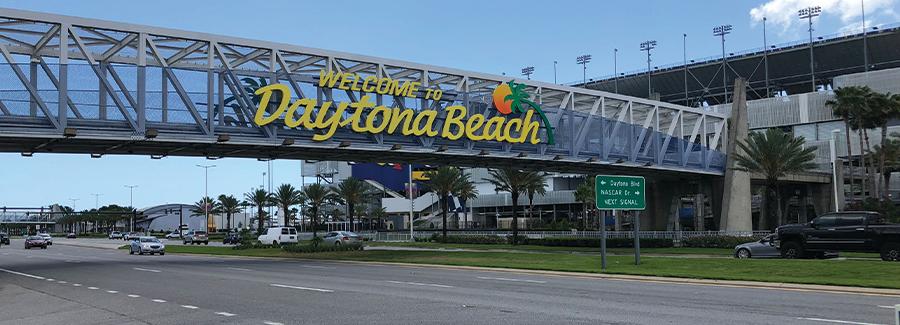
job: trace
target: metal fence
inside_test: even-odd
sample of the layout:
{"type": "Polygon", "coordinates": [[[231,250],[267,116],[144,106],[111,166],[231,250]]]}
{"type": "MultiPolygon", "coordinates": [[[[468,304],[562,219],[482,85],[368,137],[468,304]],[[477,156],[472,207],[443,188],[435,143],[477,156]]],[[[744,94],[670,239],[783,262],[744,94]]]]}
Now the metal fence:
{"type": "MultiPolygon", "coordinates": [[[[719,231],[639,231],[639,237],[643,239],[666,239],[679,240],[687,238],[705,236],[723,236],[756,237],[768,235],[770,231],[741,231],[737,232],[719,231]]],[[[543,238],[561,237],[590,238],[600,238],[600,231],[520,231],[518,235],[536,239],[543,238]]],[[[406,232],[373,232],[359,233],[370,241],[410,241],[410,234],[407,230],[406,232]]],[[[485,231],[450,231],[447,235],[456,236],[498,236],[502,237],[511,236],[512,232],[505,230],[487,230],[485,231]]],[[[634,232],[632,231],[607,231],[607,238],[634,238],[634,232]]],[[[434,234],[440,234],[440,231],[415,231],[415,237],[420,238],[426,238],[430,237],[434,234]]]]}

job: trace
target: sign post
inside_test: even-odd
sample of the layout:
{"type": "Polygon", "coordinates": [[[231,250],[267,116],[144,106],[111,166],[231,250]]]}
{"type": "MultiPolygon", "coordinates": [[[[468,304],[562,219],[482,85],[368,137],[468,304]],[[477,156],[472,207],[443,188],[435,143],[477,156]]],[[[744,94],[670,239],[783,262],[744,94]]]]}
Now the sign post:
{"type": "MultiPolygon", "coordinates": [[[[595,180],[595,191],[597,208],[601,210],[628,210],[635,211],[633,224],[634,232],[635,265],[640,265],[640,245],[639,236],[640,224],[639,219],[641,211],[646,209],[645,188],[645,180],[642,176],[598,175],[595,180]]],[[[605,218],[601,224],[601,247],[601,259],[605,262],[605,224],[605,218]]]]}

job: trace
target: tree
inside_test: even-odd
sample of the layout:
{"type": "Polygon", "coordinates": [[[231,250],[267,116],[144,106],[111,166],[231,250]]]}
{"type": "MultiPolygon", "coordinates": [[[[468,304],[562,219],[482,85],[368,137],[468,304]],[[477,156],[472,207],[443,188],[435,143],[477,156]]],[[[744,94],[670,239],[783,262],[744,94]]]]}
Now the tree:
{"type": "Polygon", "coordinates": [[[584,182],[583,182],[577,186],[574,195],[575,199],[583,204],[584,214],[584,218],[587,219],[588,211],[596,206],[596,202],[595,185],[596,177],[592,175],[587,175],[584,182]]]}
{"type": "Polygon", "coordinates": [[[536,172],[531,174],[533,177],[526,182],[525,187],[525,191],[527,198],[529,202],[529,218],[533,218],[533,214],[534,206],[533,201],[536,194],[542,195],[546,195],[546,174],[536,172]]]}
{"type": "Polygon", "coordinates": [[[227,229],[232,229],[232,219],[233,215],[239,212],[241,208],[239,200],[235,197],[231,195],[223,195],[218,196],[218,202],[221,212],[225,214],[226,216],[227,229]]]}
{"type": "Polygon", "coordinates": [[[880,128],[881,134],[881,138],[880,145],[876,145],[876,150],[872,153],[879,153],[874,156],[878,158],[879,166],[878,168],[879,172],[885,180],[881,193],[883,199],[889,199],[889,179],[890,173],[888,173],[888,159],[894,159],[895,162],[898,156],[896,151],[893,152],[894,157],[890,156],[890,150],[879,150],[879,148],[886,148],[890,149],[887,144],[891,141],[888,136],[887,130],[889,121],[896,119],[900,119],[900,94],[880,94],[874,102],[878,105],[872,109],[876,115],[873,122],[880,128]]]}
{"type": "Polygon", "coordinates": [[[449,212],[449,200],[452,195],[457,195],[464,191],[470,193],[474,190],[474,185],[468,174],[463,173],[459,168],[447,166],[443,166],[425,173],[427,178],[425,184],[438,195],[442,213],[442,236],[445,240],[447,236],[447,223],[449,212]]]}
{"type": "Polygon", "coordinates": [[[377,226],[373,227],[377,229],[383,228],[383,219],[387,217],[387,213],[384,207],[378,207],[371,210],[370,210],[368,214],[370,219],[376,221],[377,225],[377,226]]]}
{"type": "Polygon", "coordinates": [[[209,197],[204,197],[199,201],[195,202],[191,209],[192,214],[197,215],[201,215],[205,216],[206,224],[209,225],[209,219],[210,215],[215,215],[221,212],[220,205],[216,201],[209,197]]]}
{"type": "Polygon", "coordinates": [[[885,199],[890,188],[890,179],[893,173],[900,172],[900,133],[891,133],[890,138],[884,137],[881,145],[876,145],[873,155],[876,156],[881,157],[881,173],[883,178],[885,199]]]}
{"type": "MultiPolygon", "coordinates": [[[[467,206],[470,199],[475,199],[478,194],[477,188],[475,186],[474,182],[467,182],[465,185],[458,189],[457,193],[454,194],[459,198],[461,205],[465,218],[464,220],[467,220],[468,214],[467,206]]],[[[468,226],[464,222],[464,227],[468,226]]]]}
{"type": "Polygon", "coordinates": [[[512,244],[515,245],[518,241],[518,200],[522,192],[526,190],[526,186],[533,177],[533,171],[524,171],[511,168],[501,168],[499,169],[493,169],[489,170],[490,178],[484,180],[495,186],[495,190],[507,192],[511,193],[512,203],[512,223],[513,237],[512,244]]]}
{"type": "MultiPolygon", "coordinates": [[[[801,137],[795,137],[778,129],[772,128],[763,133],[759,132],[750,133],[746,140],[738,142],[738,146],[742,149],[743,153],[734,156],[739,169],[750,172],[761,173],[765,178],[765,184],[768,191],[774,194],[777,210],[777,224],[781,224],[783,220],[781,198],[778,179],[788,174],[807,171],[814,167],[813,160],[815,156],[816,146],[805,147],[805,139],[801,137]]],[[[759,224],[760,229],[765,229],[766,221],[761,218],[759,224]]]]}
{"type": "Polygon", "coordinates": [[[337,197],[332,190],[332,189],[320,184],[308,184],[301,191],[301,201],[309,207],[308,210],[309,215],[312,225],[314,237],[315,239],[317,236],[318,220],[320,210],[323,205],[329,202],[334,201],[337,197]]]}
{"type": "Polygon", "coordinates": [[[271,205],[272,199],[272,195],[264,189],[260,188],[258,189],[254,189],[244,194],[244,199],[248,204],[257,208],[257,233],[261,234],[264,230],[265,225],[264,223],[265,219],[264,208],[271,205]]]}
{"type": "Polygon", "coordinates": [[[834,115],[840,117],[844,121],[847,152],[849,163],[849,176],[851,184],[851,199],[853,195],[853,191],[852,187],[855,181],[852,149],[850,132],[851,126],[851,120],[855,121],[857,116],[865,109],[868,94],[871,90],[867,87],[852,86],[839,88],[834,91],[835,95],[834,99],[826,101],[826,105],[831,107],[834,115]]]}
{"type": "Polygon", "coordinates": [[[290,206],[301,204],[302,202],[299,189],[298,190],[290,184],[285,183],[280,185],[272,196],[272,204],[282,209],[284,216],[284,226],[290,226],[292,213],[291,212],[290,206]]]}
{"type": "Polygon", "coordinates": [[[334,192],[338,197],[340,203],[346,205],[346,211],[350,224],[350,230],[354,232],[354,215],[358,212],[355,208],[357,204],[361,204],[372,195],[372,192],[369,184],[357,178],[349,177],[340,182],[334,192]]]}

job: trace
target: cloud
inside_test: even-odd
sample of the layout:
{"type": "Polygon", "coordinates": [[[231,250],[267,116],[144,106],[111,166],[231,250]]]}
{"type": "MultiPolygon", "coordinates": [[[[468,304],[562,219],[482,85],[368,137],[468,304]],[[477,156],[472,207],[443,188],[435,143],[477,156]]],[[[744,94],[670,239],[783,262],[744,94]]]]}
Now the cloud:
{"type": "MultiPolygon", "coordinates": [[[[797,17],[797,11],[802,8],[817,6],[822,6],[822,15],[837,16],[843,24],[842,31],[849,31],[855,28],[861,28],[861,19],[862,13],[861,0],[770,0],[765,3],[750,10],[750,15],[753,22],[761,22],[765,16],[767,22],[781,28],[783,33],[795,26],[803,23],[797,17]]],[[[869,18],[879,15],[896,16],[894,9],[899,0],[865,0],[865,7],[867,18],[867,27],[876,22],[869,18]]]]}

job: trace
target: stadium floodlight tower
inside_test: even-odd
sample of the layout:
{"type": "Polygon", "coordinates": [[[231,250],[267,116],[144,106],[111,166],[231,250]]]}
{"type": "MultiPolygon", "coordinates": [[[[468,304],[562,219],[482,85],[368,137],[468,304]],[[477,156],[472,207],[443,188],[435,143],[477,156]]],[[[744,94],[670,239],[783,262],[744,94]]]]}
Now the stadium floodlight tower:
{"type": "Polygon", "coordinates": [[[821,12],[821,6],[816,6],[814,7],[809,7],[798,10],[798,17],[801,19],[808,19],[809,44],[810,64],[811,82],[813,92],[816,92],[815,75],[814,59],[813,42],[813,38],[812,34],[814,30],[813,27],[813,18],[819,16],[821,12]]]}
{"type": "Polygon", "coordinates": [[[534,70],[534,68],[533,66],[529,66],[521,69],[523,70],[521,70],[522,75],[526,76],[529,81],[530,79],[530,75],[533,74],[534,70]]]}
{"type": "Polygon", "coordinates": [[[713,28],[713,35],[721,37],[722,59],[722,65],[723,87],[723,103],[727,103],[728,99],[727,98],[727,59],[725,49],[725,35],[730,34],[732,29],[732,25],[729,24],[725,25],[721,25],[713,28]]]}
{"type": "Polygon", "coordinates": [[[648,98],[652,97],[651,74],[651,50],[655,48],[658,43],[654,40],[648,40],[640,44],[640,51],[647,51],[647,64],[648,68],[647,72],[648,88],[648,98]]]}
{"type": "Polygon", "coordinates": [[[583,65],[583,85],[586,89],[587,88],[586,77],[586,64],[590,62],[591,60],[591,55],[587,54],[579,56],[576,59],[576,63],[579,64],[583,65]]]}

